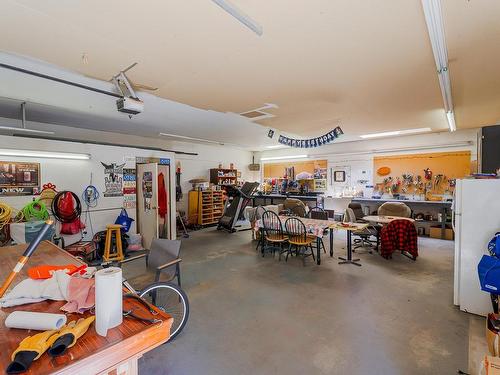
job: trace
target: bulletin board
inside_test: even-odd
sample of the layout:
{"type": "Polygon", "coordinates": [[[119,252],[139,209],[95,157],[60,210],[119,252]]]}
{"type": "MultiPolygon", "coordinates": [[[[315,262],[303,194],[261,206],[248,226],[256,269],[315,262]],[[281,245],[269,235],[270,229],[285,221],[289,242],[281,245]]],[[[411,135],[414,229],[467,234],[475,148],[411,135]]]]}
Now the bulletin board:
{"type": "MultiPolygon", "coordinates": [[[[375,185],[383,183],[384,179],[391,177],[395,180],[402,177],[405,174],[411,174],[414,176],[424,176],[424,170],[429,168],[434,176],[440,174],[444,175],[448,179],[457,179],[465,177],[471,173],[471,151],[455,151],[453,152],[425,153],[374,157],[373,163],[374,163],[373,175],[375,185]],[[389,174],[381,175],[377,172],[383,167],[388,167],[390,170],[389,174]]],[[[444,185],[443,188],[437,189],[436,194],[443,193],[444,185]]]]}

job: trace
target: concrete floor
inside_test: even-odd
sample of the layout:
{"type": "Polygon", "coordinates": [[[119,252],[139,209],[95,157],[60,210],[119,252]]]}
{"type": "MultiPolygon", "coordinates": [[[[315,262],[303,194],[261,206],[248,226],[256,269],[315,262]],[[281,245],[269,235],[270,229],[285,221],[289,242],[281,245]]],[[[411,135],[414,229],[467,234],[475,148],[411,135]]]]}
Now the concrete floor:
{"type": "Polygon", "coordinates": [[[424,238],[419,239],[419,259],[415,262],[398,254],[391,260],[385,260],[377,254],[360,254],[362,266],[338,265],[336,257],[345,253],[345,238],[343,233],[336,234],[334,259],[325,255],[321,266],[315,265],[309,257],[305,268],[300,259],[292,258],[286,263],[268,255],[264,258],[257,254],[249,231],[230,234],[209,229],[191,233],[191,237],[182,241],[182,266],[183,286],[190,299],[191,315],[185,330],[173,341],[146,354],[140,361],[140,374],[215,374],[288,374],[454,374],[459,369],[467,371],[468,358],[468,316],[453,306],[453,242],[424,238]]]}

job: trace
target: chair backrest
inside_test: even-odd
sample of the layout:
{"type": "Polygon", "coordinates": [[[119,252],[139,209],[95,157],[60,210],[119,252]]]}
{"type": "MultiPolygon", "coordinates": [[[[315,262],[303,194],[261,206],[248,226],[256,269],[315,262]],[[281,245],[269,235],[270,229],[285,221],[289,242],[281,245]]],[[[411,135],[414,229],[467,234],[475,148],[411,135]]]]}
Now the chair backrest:
{"type": "Polygon", "coordinates": [[[278,215],[275,213],[271,211],[265,211],[262,216],[262,226],[266,235],[275,234],[283,234],[283,227],[280,219],[278,215]]]}
{"type": "Polygon", "coordinates": [[[288,218],[285,222],[285,228],[287,235],[292,236],[296,238],[298,238],[304,241],[307,239],[307,231],[304,223],[299,219],[295,217],[290,217],[292,218],[288,218]]]}
{"type": "Polygon", "coordinates": [[[395,216],[409,218],[411,215],[411,209],[405,204],[401,202],[385,202],[379,207],[377,212],[379,216],[395,216]]]}
{"type": "Polygon", "coordinates": [[[328,213],[320,207],[316,207],[318,206],[311,208],[308,215],[311,219],[322,220],[328,220],[328,213]]]}
{"type": "Polygon", "coordinates": [[[294,198],[286,198],[284,202],[283,201],[283,206],[284,210],[289,210],[293,212],[293,209],[298,206],[302,207],[304,212],[306,211],[306,207],[304,202],[298,199],[294,198]]]}
{"type": "Polygon", "coordinates": [[[181,245],[181,240],[173,240],[156,238],[152,240],[151,245],[150,251],[148,257],[148,267],[155,268],[168,262],[173,260],[179,258],[181,245]]]}
{"type": "Polygon", "coordinates": [[[360,220],[365,216],[361,205],[359,202],[351,202],[350,204],[349,202],[348,208],[352,209],[352,210],[354,213],[356,220],[360,220]]]}
{"type": "Polygon", "coordinates": [[[257,206],[255,210],[255,218],[257,219],[261,219],[263,214],[268,210],[262,206],[257,206]]]}
{"type": "Polygon", "coordinates": [[[305,206],[301,205],[296,205],[298,206],[293,206],[290,210],[292,214],[292,215],[300,217],[305,218],[307,215],[306,211],[305,206]]]}
{"type": "Polygon", "coordinates": [[[356,222],[356,217],[354,212],[353,209],[352,209],[348,207],[345,212],[344,218],[344,222],[349,222],[351,223],[356,222]]]}

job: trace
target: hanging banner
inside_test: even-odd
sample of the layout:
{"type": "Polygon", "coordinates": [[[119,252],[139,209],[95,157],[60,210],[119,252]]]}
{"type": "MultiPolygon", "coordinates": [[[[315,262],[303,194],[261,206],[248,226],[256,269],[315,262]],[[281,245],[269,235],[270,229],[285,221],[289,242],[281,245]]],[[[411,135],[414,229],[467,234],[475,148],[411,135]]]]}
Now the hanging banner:
{"type": "Polygon", "coordinates": [[[301,148],[313,148],[325,145],[333,141],[341,135],[343,134],[342,129],[338,126],[326,134],[322,136],[314,138],[308,139],[294,139],[281,135],[279,137],[278,142],[282,144],[286,145],[290,147],[301,148]]]}
{"type": "Polygon", "coordinates": [[[31,195],[39,193],[40,189],[40,163],[20,162],[0,161],[0,195],[9,195],[13,196],[18,195],[31,195]]]}
{"type": "Polygon", "coordinates": [[[104,197],[116,197],[123,196],[123,192],[122,188],[123,184],[123,170],[124,164],[117,165],[116,163],[106,164],[102,162],[101,163],[104,167],[104,171],[105,179],[104,177],[105,186],[104,197]]]}

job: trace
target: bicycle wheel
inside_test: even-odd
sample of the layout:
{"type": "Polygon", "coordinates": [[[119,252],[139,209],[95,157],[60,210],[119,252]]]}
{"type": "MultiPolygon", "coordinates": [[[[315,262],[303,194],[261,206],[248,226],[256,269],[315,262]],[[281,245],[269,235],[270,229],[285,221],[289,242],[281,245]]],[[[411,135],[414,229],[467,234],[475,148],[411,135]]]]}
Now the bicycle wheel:
{"type": "Polygon", "coordinates": [[[174,320],[171,329],[169,341],[173,340],[182,330],[186,325],[189,315],[189,303],[186,293],[178,286],[168,282],[158,282],[149,285],[141,291],[139,292],[139,296],[158,308],[172,316],[174,320]]]}

